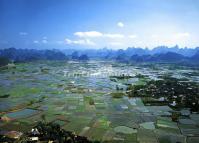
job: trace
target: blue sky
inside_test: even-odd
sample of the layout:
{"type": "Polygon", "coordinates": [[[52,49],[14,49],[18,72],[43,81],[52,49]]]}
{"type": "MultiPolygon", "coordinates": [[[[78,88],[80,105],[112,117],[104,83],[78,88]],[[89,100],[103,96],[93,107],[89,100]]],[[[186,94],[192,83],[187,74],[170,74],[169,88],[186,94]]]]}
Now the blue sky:
{"type": "Polygon", "coordinates": [[[181,47],[185,47],[186,46],[191,48],[199,46],[199,0],[0,0],[0,48],[14,47],[19,48],[63,48],[102,48],[106,47],[114,49],[132,47],[145,47],[152,48],[159,45],[173,46],[177,44],[181,47]]]}

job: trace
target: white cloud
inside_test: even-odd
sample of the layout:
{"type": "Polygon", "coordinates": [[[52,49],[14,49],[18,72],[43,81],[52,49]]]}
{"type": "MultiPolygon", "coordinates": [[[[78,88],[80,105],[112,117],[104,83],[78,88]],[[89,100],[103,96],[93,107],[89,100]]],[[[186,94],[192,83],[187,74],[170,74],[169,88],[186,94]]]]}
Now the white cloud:
{"type": "Polygon", "coordinates": [[[34,40],[33,43],[38,44],[40,42],[38,40],[34,40]]]}
{"type": "Polygon", "coordinates": [[[184,32],[186,33],[178,33],[174,34],[173,38],[174,37],[176,39],[186,38],[190,37],[190,33],[184,32]]]}
{"type": "Polygon", "coordinates": [[[119,22],[118,21],[117,26],[123,28],[124,26],[125,25],[121,22],[119,22]]]}
{"type": "Polygon", "coordinates": [[[49,42],[45,39],[43,39],[42,42],[44,44],[48,43],[49,42]]]}
{"type": "Polygon", "coordinates": [[[113,34],[107,33],[103,33],[96,31],[88,31],[86,32],[75,32],[74,35],[82,38],[88,38],[86,37],[92,38],[97,37],[101,37],[116,38],[124,38],[124,35],[120,34],[113,34]]]}
{"type": "Polygon", "coordinates": [[[132,39],[138,38],[137,37],[137,35],[129,35],[128,37],[132,39]]]}
{"type": "Polygon", "coordinates": [[[101,37],[103,34],[97,31],[88,31],[86,32],[75,32],[74,35],[80,37],[101,37]]]}
{"type": "Polygon", "coordinates": [[[92,46],[96,45],[94,42],[88,39],[85,40],[85,41],[87,45],[92,45],[92,46]]]}
{"type": "Polygon", "coordinates": [[[122,43],[118,42],[110,42],[112,43],[108,43],[112,46],[119,46],[124,45],[122,43]]]}
{"type": "Polygon", "coordinates": [[[104,37],[113,38],[124,38],[124,35],[120,34],[104,34],[104,37]]]}
{"type": "Polygon", "coordinates": [[[28,33],[26,32],[19,32],[19,35],[24,36],[28,35],[28,33]]]}
{"type": "Polygon", "coordinates": [[[73,43],[72,40],[68,39],[65,39],[66,44],[72,44],[73,43]]]}
{"type": "Polygon", "coordinates": [[[92,46],[96,45],[94,42],[89,39],[73,40],[67,39],[65,39],[66,44],[71,44],[84,45],[88,45],[92,46]]]}

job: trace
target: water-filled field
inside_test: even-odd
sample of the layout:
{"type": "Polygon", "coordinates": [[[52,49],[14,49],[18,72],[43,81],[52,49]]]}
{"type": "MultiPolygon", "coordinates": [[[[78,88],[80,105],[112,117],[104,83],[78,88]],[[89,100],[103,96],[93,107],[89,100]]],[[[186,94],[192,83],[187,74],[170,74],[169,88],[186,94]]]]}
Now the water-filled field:
{"type": "Polygon", "coordinates": [[[199,73],[197,69],[187,68],[182,67],[177,70],[169,65],[134,65],[103,61],[77,62],[68,62],[44,61],[46,62],[23,63],[17,64],[6,69],[0,70],[0,113],[1,117],[0,126],[0,131],[16,131],[25,132],[30,130],[36,125],[38,121],[44,120],[47,122],[52,122],[60,124],[63,129],[74,132],[79,135],[88,137],[91,140],[96,140],[104,142],[116,142],[120,143],[124,142],[131,143],[178,143],[195,143],[199,142],[199,115],[195,112],[191,113],[189,109],[185,108],[177,109],[181,113],[178,122],[174,122],[171,117],[172,113],[175,110],[166,104],[160,105],[145,105],[142,97],[128,97],[126,93],[128,85],[141,85],[151,80],[159,80],[162,75],[168,74],[178,79],[186,79],[189,81],[199,82],[199,73]]]}

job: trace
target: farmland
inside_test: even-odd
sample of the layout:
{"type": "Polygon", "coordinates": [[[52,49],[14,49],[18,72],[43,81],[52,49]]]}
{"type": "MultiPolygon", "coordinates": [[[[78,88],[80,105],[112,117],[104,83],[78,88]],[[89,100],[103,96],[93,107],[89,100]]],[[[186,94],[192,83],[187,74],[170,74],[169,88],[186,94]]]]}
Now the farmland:
{"type": "Polygon", "coordinates": [[[178,142],[183,143],[193,143],[199,142],[199,129],[198,96],[199,70],[189,67],[179,67],[173,68],[173,65],[163,64],[165,65],[136,65],[112,62],[113,61],[96,61],[82,62],[72,61],[68,62],[44,61],[39,62],[20,63],[0,71],[0,117],[1,115],[0,128],[1,131],[12,131],[25,132],[29,131],[40,121],[44,120],[45,122],[56,123],[64,129],[86,137],[90,140],[96,140],[101,142],[136,143],[174,143],[178,142]],[[180,86],[176,83],[180,83],[185,86],[187,90],[175,92],[180,86]],[[171,82],[165,82],[165,77],[169,78],[176,87],[172,87],[171,82]],[[188,103],[181,102],[185,97],[186,100],[190,99],[188,103]],[[193,107],[188,105],[193,103],[193,107]]]}

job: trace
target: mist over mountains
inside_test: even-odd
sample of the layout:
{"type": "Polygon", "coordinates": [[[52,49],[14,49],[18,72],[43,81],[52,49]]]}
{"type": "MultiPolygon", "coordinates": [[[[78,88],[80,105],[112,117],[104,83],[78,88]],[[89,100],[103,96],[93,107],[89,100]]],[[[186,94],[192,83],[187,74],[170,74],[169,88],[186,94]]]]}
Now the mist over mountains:
{"type": "Polygon", "coordinates": [[[151,49],[130,47],[124,50],[124,49],[115,50],[106,48],[100,49],[89,49],[79,50],[75,49],[53,50],[47,50],[25,49],[20,49],[12,48],[4,49],[0,50],[0,57],[6,58],[15,62],[26,62],[38,60],[81,60],[86,61],[90,59],[112,60],[115,60],[121,62],[153,62],[174,63],[183,63],[198,64],[199,62],[199,47],[193,48],[195,49],[187,48],[179,48],[177,45],[173,47],[161,46],[151,49]]]}

